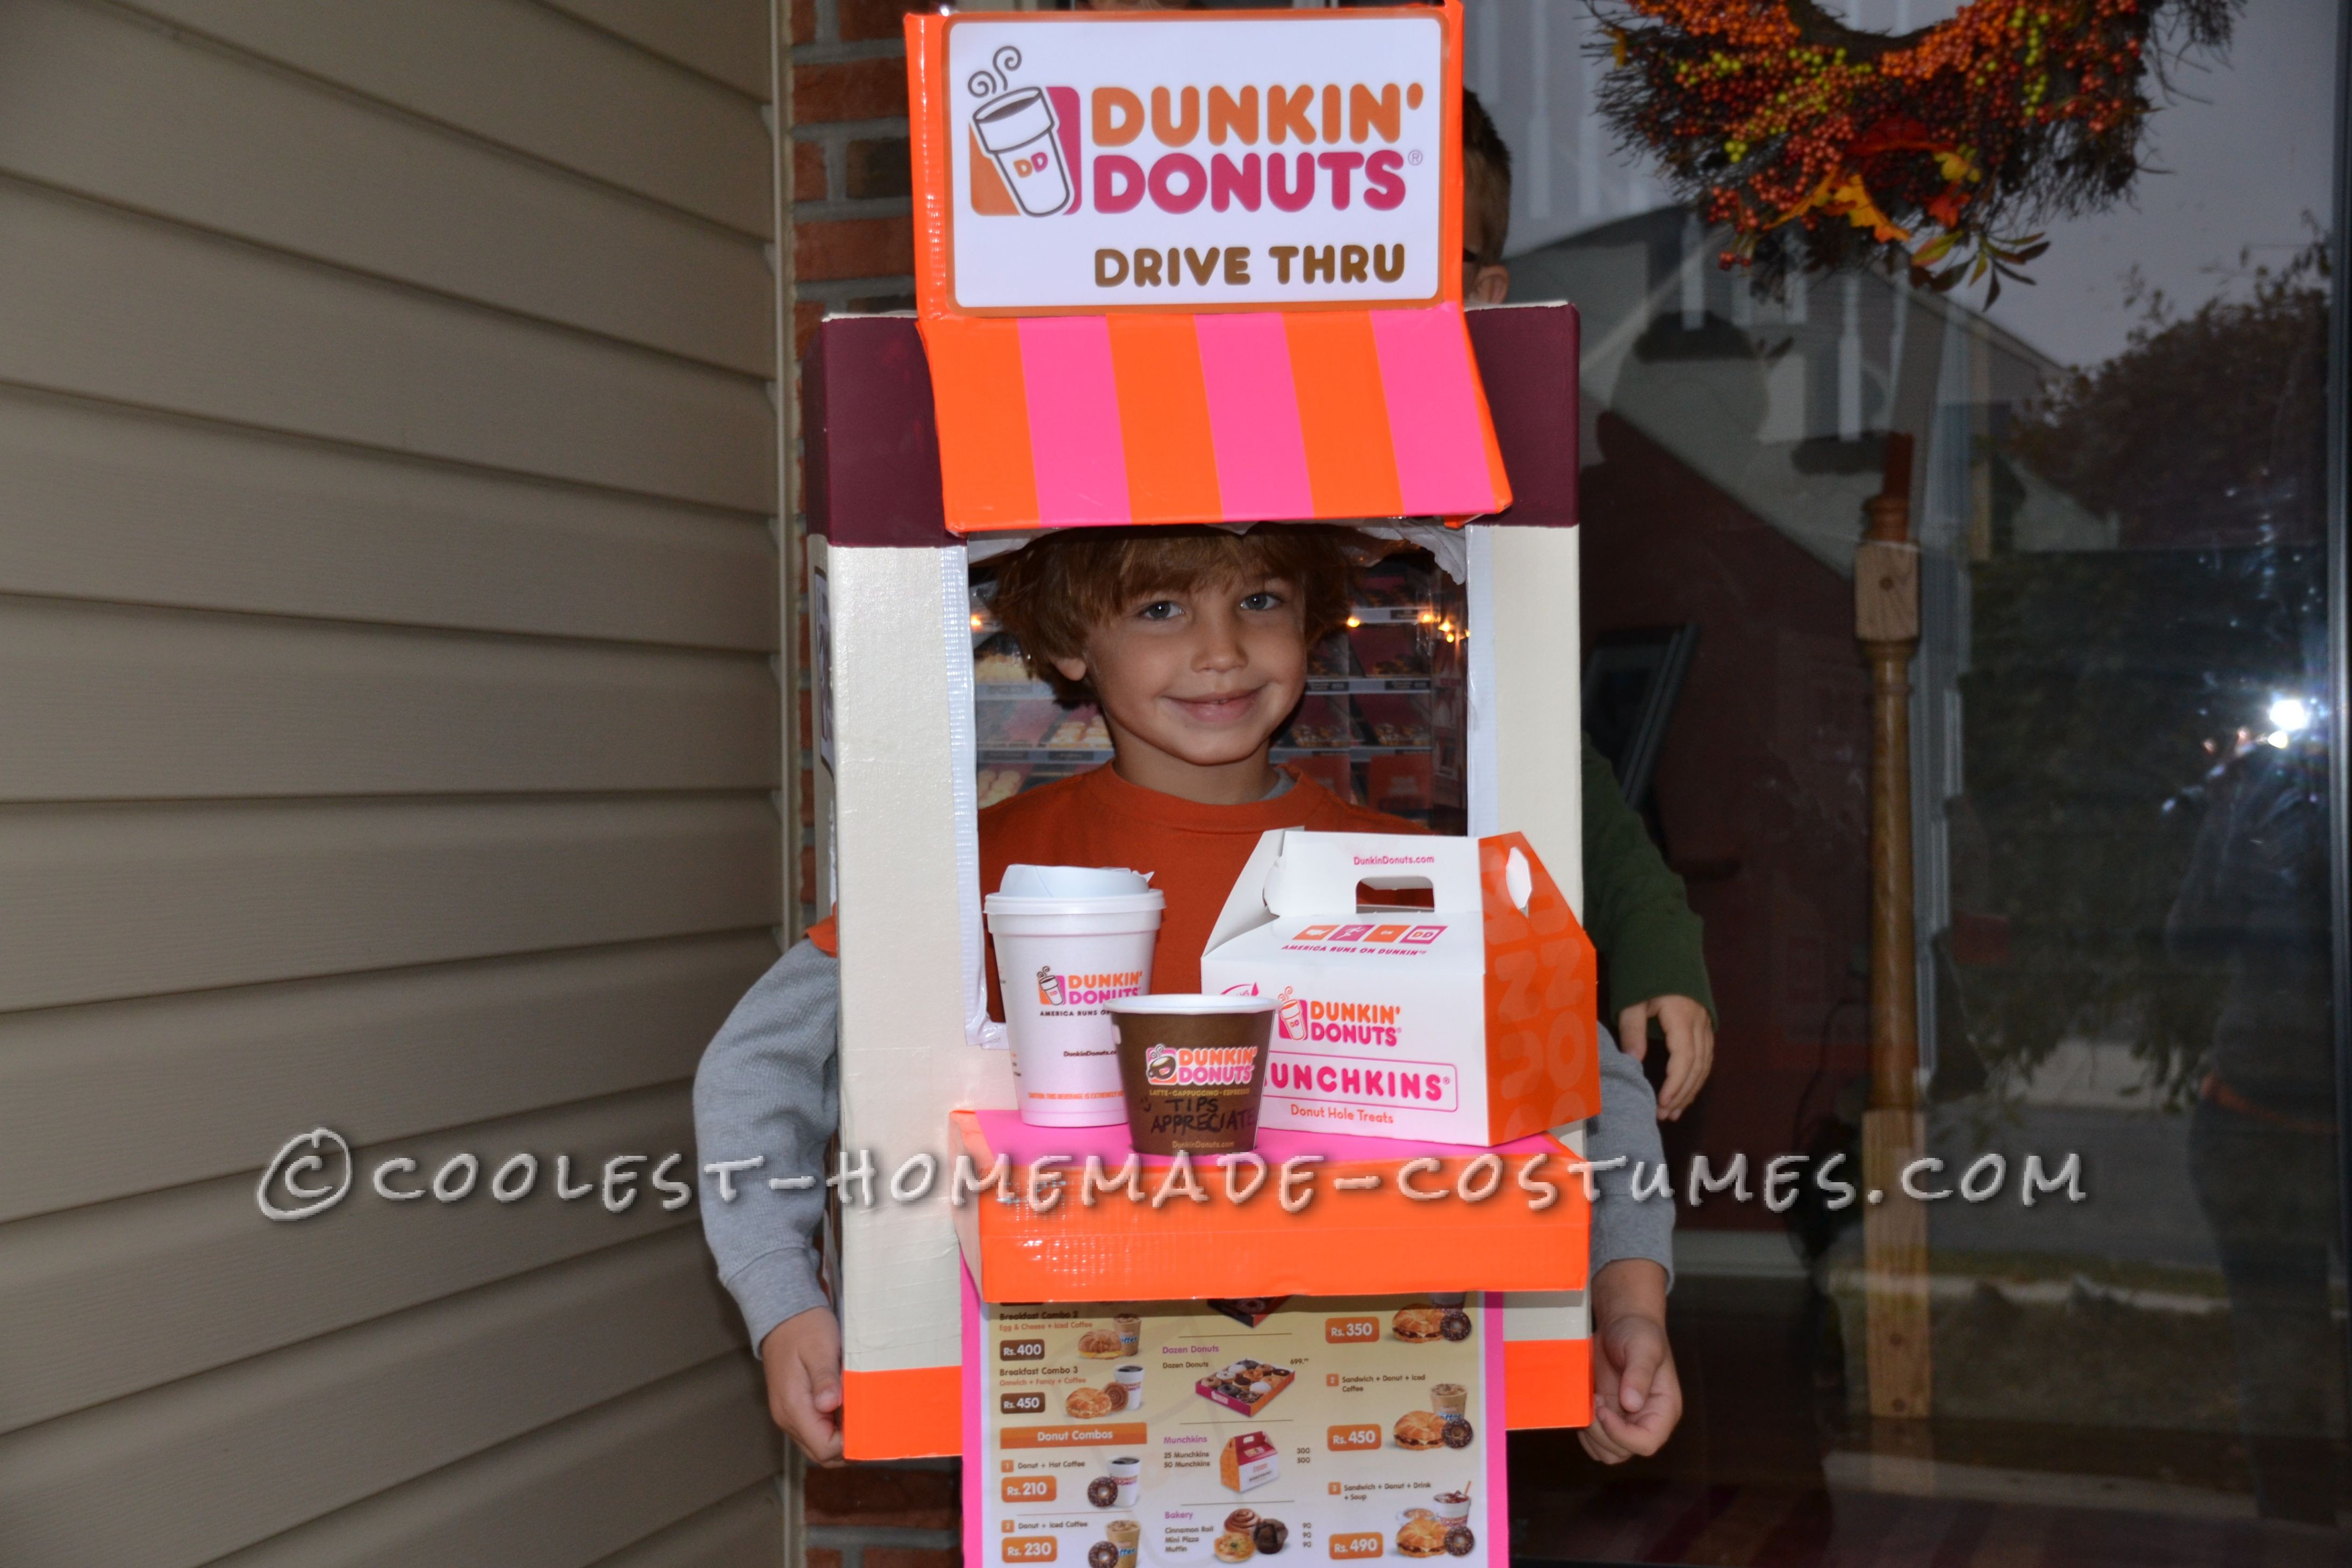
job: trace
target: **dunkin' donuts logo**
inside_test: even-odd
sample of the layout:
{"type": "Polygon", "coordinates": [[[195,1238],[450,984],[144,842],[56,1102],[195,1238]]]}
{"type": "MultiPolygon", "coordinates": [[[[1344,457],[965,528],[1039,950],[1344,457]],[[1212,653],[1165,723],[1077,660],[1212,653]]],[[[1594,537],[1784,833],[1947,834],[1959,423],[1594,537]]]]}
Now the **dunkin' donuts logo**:
{"type": "Polygon", "coordinates": [[[1144,1056],[1145,1080],[1154,1088],[1190,1087],[1234,1088],[1246,1086],[1255,1076],[1258,1051],[1257,1047],[1174,1047],[1162,1044],[1150,1047],[1144,1056]]]}
{"type": "Polygon", "coordinates": [[[944,64],[915,121],[926,166],[948,174],[940,228],[953,301],[959,310],[1046,310],[1331,302],[1427,303],[1445,297],[1444,191],[1458,137],[1447,134],[1445,17],[1419,7],[1362,16],[1216,17],[952,15],[944,21],[944,64]]]}
{"type": "Polygon", "coordinates": [[[1049,965],[1042,965],[1036,975],[1037,1001],[1044,1007],[1088,1006],[1141,994],[1143,975],[1139,971],[1088,973],[1058,973],[1049,965]]]}
{"type": "MultiPolygon", "coordinates": [[[[1419,110],[1427,93],[1423,84],[1386,82],[1154,86],[1145,94],[1127,86],[1098,85],[1087,94],[1083,118],[1078,90],[1063,85],[1013,85],[1022,52],[1008,44],[967,85],[980,103],[971,115],[971,210],[977,215],[1044,216],[1080,212],[1091,194],[1094,211],[1111,216],[1147,207],[1164,214],[1187,215],[1206,202],[1213,211],[1345,212],[1357,203],[1381,213],[1403,205],[1409,178],[1421,178],[1422,153],[1398,150],[1405,108],[1419,110]],[[1091,186],[1087,178],[1088,143],[1093,149],[1091,186]]],[[[1339,261],[1392,282],[1402,275],[1403,246],[1351,247],[1364,254],[1339,261]]],[[[1217,264],[1213,248],[1207,262],[1188,258],[1205,277],[1217,264]]]]}
{"type": "Polygon", "coordinates": [[[1296,997],[1285,987],[1276,1011],[1276,1031],[1283,1040],[1392,1047],[1399,1045],[1402,1006],[1397,1004],[1327,1001],[1296,997]]]}
{"type": "Polygon", "coordinates": [[[1153,1047],[1143,1054],[1143,1081],[1156,1089],[1241,1089],[1258,1074],[1257,1047],[1153,1047]]]}

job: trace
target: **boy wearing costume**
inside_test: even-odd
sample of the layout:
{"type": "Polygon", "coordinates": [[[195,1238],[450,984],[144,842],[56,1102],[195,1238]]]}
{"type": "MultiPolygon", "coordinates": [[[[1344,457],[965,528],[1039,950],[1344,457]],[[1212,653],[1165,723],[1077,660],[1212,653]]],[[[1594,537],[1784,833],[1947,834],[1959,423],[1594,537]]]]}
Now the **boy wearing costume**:
{"type": "MultiPolygon", "coordinates": [[[[1242,536],[1214,528],[1080,529],[1045,535],[1006,562],[996,609],[1042,676],[1099,701],[1115,746],[1110,764],[1003,802],[979,814],[982,888],[993,887],[1010,862],[1112,865],[1153,872],[1168,900],[1153,959],[1156,991],[1196,989],[1201,949],[1234,881],[1265,830],[1423,833],[1420,826],[1349,804],[1268,759],[1274,736],[1304,691],[1309,647],[1346,617],[1351,568],[1345,530],[1318,525],[1264,525],[1242,536]]],[[[774,1178],[819,1177],[838,1119],[838,977],[829,920],[785,953],[738,1005],[706,1052],[694,1089],[698,1142],[709,1158],[765,1157],[730,1203],[708,1185],[702,1212],[707,1238],[764,1363],[772,1415],[815,1462],[839,1460],[840,1333],[819,1282],[814,1238],[825,1205],[822,1186],[772,1190],[774,1178]]],[[[1662,1161],[1654,1099],[1640,1067],[1601,1035],[1601,1110],[1588,1125],[1590,1159],[1628,1163],[1600,1175],[1591,1236],[1596,1416],[1584,1443],[1604,1461],[1655,1451],[1679,1417],[1681,1398],[1663,1321],[1671,1266],[1672,1205],[1630,1199],[1631,1164],[1662,1161]]],[[[1603,853],[1622,855],[1625,841],[1603,836],[1603,853]]]]}

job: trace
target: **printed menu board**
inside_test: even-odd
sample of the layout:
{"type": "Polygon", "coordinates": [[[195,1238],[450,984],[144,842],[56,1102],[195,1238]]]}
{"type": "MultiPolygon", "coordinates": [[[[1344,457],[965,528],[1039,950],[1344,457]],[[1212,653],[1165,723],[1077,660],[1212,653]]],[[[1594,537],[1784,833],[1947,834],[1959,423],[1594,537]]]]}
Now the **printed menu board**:
{"type": "Polygon", "coordinates": [[[966,1293],[965,1372],[967,1563],[1122,1568],[1213,1568],[1218,1563],[1293,1568],[1335,1561],[1428,1559],[1438,1568],[1506,1564],[1499,1314],[1476,1296],[1291,1298],[1278,1301],[989,1305],[966,1293]]]}

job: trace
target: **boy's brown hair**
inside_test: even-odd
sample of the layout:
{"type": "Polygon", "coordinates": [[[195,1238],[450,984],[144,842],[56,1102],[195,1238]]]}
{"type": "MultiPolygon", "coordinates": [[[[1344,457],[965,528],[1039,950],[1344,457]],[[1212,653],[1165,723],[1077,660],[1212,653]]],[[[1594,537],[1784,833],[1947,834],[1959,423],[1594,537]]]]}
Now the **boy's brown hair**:
{"type": "Polygon", "coordinates": [[[1474,250],[1481,266],[1495,266],[1501,261],[1509,226],[1513,157],[1486,110],[1474,93],[1465,88],[1463,92],[1462,126],[1465,231],[1474,226],[1477,244],[1470,245],[1470,234],[1465,232],[1465,247],[1474,250]]]}
{"type": "Polygon", "coordinates": [[[1303,614],[1306,638],[1309,646],[1346,623],[1357,573],[1349,530],[1321,525],[1262,524],[1243,534],[1206,526],[1071,529],[1045,534],[1006,559],[999,571],[994,607],[1003,627],[1019,641],[1033,671],[1068,703],[1091,697],[1087,682],[1067,680],[1051,661],[1057,658],[1084,658],[1089,633],[1150,595],[1189,591],[1248,577],[1275,576],[1294,585],[1303,614]]]}

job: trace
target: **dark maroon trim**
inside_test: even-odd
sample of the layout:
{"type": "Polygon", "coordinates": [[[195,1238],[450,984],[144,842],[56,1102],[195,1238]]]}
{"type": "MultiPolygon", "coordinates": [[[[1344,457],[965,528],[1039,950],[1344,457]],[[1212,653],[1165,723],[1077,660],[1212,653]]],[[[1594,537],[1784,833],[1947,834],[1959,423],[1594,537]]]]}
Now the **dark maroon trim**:
{"type": "MultiPolygon", "coordinates": [[[[918,326],[909,317],[845,317],[821,323],[803,363],[802,386],[806,511],[812,531],[838,545],[935,548],[961,542],[944,525],[934,405],[918,326]]],[[[1468,328],[1516,503],[1494,521],[1515,525],[1572,526],[1576,523],[1578,320],[1573,307],[1557,304],[1469,311],[1468,328]]]]}
{"type": "Polygon", "coordinates": [[[909,317],[846,317],[821,323],[803,363],[801,396],[806,512],[811,531],[843,545],[940,548],[961,542],[945,529],[934,407],[926,358],[915,321],[909,317]]]}
{"type": "Polygon", "coordinates": [[[1573,305],[1556,304],[1479,309],[1466,312],[1471,341],[1515,503],[1493,521],[1508,525],[1569,527],[1578,522],[1580,321],[1573,305]]]}

